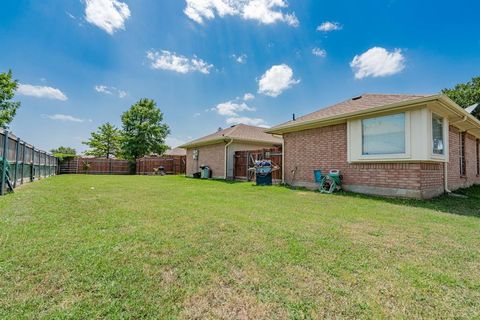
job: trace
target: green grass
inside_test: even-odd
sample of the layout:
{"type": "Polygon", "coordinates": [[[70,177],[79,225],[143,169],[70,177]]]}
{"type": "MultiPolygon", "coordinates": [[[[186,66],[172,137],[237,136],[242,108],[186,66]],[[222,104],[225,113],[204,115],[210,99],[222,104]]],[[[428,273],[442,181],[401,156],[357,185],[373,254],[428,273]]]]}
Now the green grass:
{"type": "Polygon", "coordinates": [[[328,195],[279,187],[256,187],[249,183],[232,183],[192,180],[181,177],[111,176],[69,176],[54,177],[21,187],[16,193],[0,198],[0,319],[63,318],[87,319],[92,318],[186,318],[263,319],[358,318],[480,318],[480,188],[468,189],[469,199],[445,197],[430,201],[392,200],[348,194],[328,195]]]}

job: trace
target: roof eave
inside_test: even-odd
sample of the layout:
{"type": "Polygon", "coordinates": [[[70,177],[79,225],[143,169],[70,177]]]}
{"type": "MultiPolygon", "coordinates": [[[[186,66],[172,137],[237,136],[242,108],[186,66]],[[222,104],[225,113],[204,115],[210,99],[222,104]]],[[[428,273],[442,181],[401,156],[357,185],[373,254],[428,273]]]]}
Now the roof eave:
{"type": "MultiPolygon", "coordinates": [[[[444,106],[452,112],[457,114],[459,117],[463,118],[469,123],[475,127],[469,130],[480,130],[480,120],[468,112],[463,108],[461,107],[447,96],[442,94],[443,95],[439,95],[438,101],[444,106]]],[[[475,136],[480,137],[480,133],[475,136]]]]}
{"type": "Polygon", "coordinates": [[[202,141],[197,143],[193,142],[189,143],[179,146],[179,148],[191,149],[192,148],[206,146],[223,142],[228,142],[226,141],[232,139],[235,141],[233,142],[247,143],[263,145],[280,145],[282,144],[282,140],[276,141],[261,140],[249,139],[238,138],[227,136],[225,136],[218,139],[214,139],[206,141],[202,141]]]}
{"type": "Polygon", "coordinates": [[[224,140],[229,137],[224,136],[226,137],[221,137],[214,139],[203,141],[199,141],[197,142],[193,141],[179,146],[179,148],[181,148],[185,149],[197,147],[210,145],[219,143],[224,141],[224,140]]]}
{"type": "MultiPolygon", "coordinates": [[[[361,116],[378,113],[393,109],[410,108],[436,100],[438,100],[442,97],[447,97],[441,94],[395,103],[353,112],[346,113],[324,118],[306,121],[273,127],[265,131],[266,133],[273,134],[280,134],[280,135],[291,132],[299,131],[336,124],[344,122],[348,119],[361,116]]],[[[461,107],[457,107],[464,111],[466,113],[461,107]]],[[[449,99],[451,103],[455,103],[449,99]]]]}

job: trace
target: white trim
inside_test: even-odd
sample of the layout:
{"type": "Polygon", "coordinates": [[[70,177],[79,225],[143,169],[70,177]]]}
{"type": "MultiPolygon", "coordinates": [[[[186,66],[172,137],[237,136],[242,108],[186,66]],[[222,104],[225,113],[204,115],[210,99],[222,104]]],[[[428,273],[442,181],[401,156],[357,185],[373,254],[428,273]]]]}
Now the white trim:
{"type": "Polygon", "coordinates": [[[362,148],[362,153],[359,160],[380,159],[386,159],[384,158],[393,159],[407,159],[411,158],[411,146],[410,139],[411,135],[410,131],[411,127],[410,120],[410,112],[401,112],[393,114],[384,116],[374,117],[365,118],[361,120],[362,128],[362,134],[361,138],[362,148]],[[380,117],[385,117],[398,115],[404,113],[405,126],[404,130],[405,136],[405,152],[396,154],[383,154],[367,155],[363,154],[363,120],[379,118],[380,117]]]}
{"type": "Polygon", "coordinates": [[[353,120],[358,121],[357,126],[361,126],[353,131],[351,127],[354,122],[350,121],[347,124],[347,161],[350,162],[393,161],[410,160],[412,156],[411,147],[411,111],[404,111],[378,116],[374,116],[353,120]],[[363,154],[363,120],[368,119],[372,119],[385,116],[394,115],[398,114],[405,114],[405,152],[398,154],[377,154],[367,155],[363,154]],[[356,152],[354,154],[352,146],[357,143],[361,144],[356,148],[356,152]],[[357,130],[360,130],[359,136],[353,137],[354,132],[358,134],[357,130]]]}
{"type": "Polygon", "coordinates": [[[448,144],[447,140],[449,140],[448,123],[448,119],[445,117],[431,110],[429,110],[429,117],[428,117],[430,125],[428,127],[429,136],[427,137],[429,138],[428,142],[430,158],[433,160],[437,160],[446,161],[447,155],[449,151],[448,148],[448,144]],[[443,129],[442,127],[443,135],[443,141],[444,145],[443,154],[437,154],[433,153],[433,115],[435,115],[441,118],[442,118],[443,124],[443,129]]]}

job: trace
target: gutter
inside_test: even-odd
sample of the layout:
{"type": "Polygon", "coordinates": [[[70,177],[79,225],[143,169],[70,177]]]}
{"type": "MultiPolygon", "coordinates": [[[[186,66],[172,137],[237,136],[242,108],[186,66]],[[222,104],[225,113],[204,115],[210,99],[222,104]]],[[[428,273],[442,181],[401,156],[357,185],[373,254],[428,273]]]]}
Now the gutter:
{"type": "Polygon", "coordinates": [[[386,105],[348,113],[341,114],[325,118],[298,122],[281,125],[271,128],[265,131],[266,133],[282,135],[289,132],[293,132],[320,127],[336,123],[340,123],[350,119],[372,115],[388,111],[395,110],[399,111],[404,109],[408,109],[431,102],[436,101],[444,107],[470,123],[480,129],[480,121],[467,112],[452,100],[443,94],[438,94],[417,99],[386,105]]]}
{"type": "MultiPolygon", "coordinates": [[[[178,147],[179,148],[187,149],[200,147],[225,142],[225,137],[219,137],[221,138],[201,142],[199,143],[187,143],[178,147]]],[[[239,142],[253,144],[266,145],[264,146],[275,145],[281,145],[281,141],[269,141],[263,140],[245,139],[241,139],[235,138],[235,142],[239,142]]],[[[231,139],[231,136],[227,138],[231,139]]]]}
{"type": "Polygon", "coordinates": [[[228,147],[233,143],[234,139],[230,137],[229,136],[230,141],[225,145],[225,149],[224,166],[224,179],[227,180],[228,162],[228,147]]]}

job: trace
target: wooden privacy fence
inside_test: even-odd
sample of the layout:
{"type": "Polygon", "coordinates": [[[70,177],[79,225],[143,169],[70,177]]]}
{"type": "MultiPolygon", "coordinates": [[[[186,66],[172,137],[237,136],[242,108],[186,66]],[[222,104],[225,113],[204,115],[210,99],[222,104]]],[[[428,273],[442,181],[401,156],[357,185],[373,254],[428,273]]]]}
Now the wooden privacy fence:
{"type": "Polygon", "coordinates": [[[59,164],[59,174],[86,174],[117,175],[125,175],[132,174],[145,175],[154,174],[156,169],[163,166],[167,174],[184,174],[186,166],[185,163],[185,156],[166,156],[162,157],[146,157],[136,160],[136,172],[132,172],[132,168],[130,162],[126,160],[99,158],[86,158],[78,157],[64,161],[59,164]]]}
{"type": "Polygon", "coordinates": [[[9,187],[15,188],[19,185],[39,179],[48,177],[56,174],[57,160],[54,156],[44,151],[42,151],[29,144],[5,130],[0,129],[0,154],[2,166],[0,180],[0,195],[4,195],[9,187]],[[7,167],[10,167],[9,173],[10,179],[7,178],[7,167]],[[7,158],[7,162],[2,160],[7,158]]]}
{"type": "Polygon", "coordinates": [[[186,174],[186,156],[164,156],[162,157],[146,157],[137,159],[136,164],[136,175],[149,175],[154,174],[156,170],[160,167],[164,168],[166,174],[186,174]]]}
{"type": "Polygon", "coordinates": [[[91,174],[110,175],[108,174],[117,175],[127,175],[131,173],[129,161],[125,160],[114,159],[98,158],[89,158],[75,157],[75,158],[63,161],[59,165],[59,174],[91,174]]]}
{"type": "Polygon", "coordinates": [[[272,176],[273,180],[277,180],[277,181],[282,179],[282,171],[281,169],[283,164],[282,157],[282,148],[270,148],[268,149],[255,150],[239,151],[235,152],[234,159],[234,176],[236,180],[244,180],[251,181],[255,179],[255,174],[251,171],[247,169],[254,166],[254,161],[259,160],[271,160],[274,164],[279,166],[281,170],[273,171],[272,176]]]}

